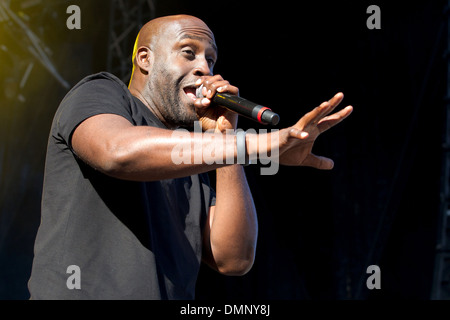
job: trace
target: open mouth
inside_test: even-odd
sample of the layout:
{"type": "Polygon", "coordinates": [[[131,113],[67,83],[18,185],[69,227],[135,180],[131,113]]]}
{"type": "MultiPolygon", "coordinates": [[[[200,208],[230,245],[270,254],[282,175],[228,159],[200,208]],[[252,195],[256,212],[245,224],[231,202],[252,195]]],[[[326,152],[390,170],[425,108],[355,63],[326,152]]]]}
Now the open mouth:
{"type": "Polygon", "coordinates": [[[194,86],[190,86],[183,88],[183,89],[185,93],[191,100],[195,101],[197,99],[196,92],[196,87],[194,86]]]}

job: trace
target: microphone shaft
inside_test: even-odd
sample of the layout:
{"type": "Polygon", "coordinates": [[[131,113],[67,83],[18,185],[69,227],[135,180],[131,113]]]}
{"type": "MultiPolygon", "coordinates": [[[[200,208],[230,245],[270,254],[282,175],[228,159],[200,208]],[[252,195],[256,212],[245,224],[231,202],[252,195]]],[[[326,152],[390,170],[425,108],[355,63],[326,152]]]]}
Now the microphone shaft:
{"type": "Polygon", "coordinates": [[[278,124],[279,120],[279,116],[268,108],[255,103],[243,98],[233,95],[226,93],[221,93],[217,92],[213,98],[213,102],[219,105],[227,108],[232,111],[236,112],[250,119],[255,120],[261,123],[274,125],[278,124]]]}

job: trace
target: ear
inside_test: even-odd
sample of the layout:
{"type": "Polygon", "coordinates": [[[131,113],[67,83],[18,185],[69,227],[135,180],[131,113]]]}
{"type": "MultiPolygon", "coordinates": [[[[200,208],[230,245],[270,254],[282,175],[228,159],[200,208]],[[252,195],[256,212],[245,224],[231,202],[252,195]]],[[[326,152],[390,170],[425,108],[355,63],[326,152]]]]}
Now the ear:
{"type": "Polygon", "coordinates": [[[148,74],[151,66],[152,64],[152,53],[150,49],[148,47],[142,46],[137,49],[135,60],[136,66],[138,66],[142,73],[148,74]]]}

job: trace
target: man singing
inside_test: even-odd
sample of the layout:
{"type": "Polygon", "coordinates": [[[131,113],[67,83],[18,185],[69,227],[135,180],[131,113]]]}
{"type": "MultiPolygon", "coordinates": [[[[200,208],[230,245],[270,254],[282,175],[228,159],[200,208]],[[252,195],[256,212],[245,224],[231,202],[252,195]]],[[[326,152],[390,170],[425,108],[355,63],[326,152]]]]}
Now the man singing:
{"type": "Polygon", "coordinates": [[[192,16],[179,15],[157,18],[144,25],[136,40],[133,56],[133,73],[128,87],[110,73],[100,73],[84,78],[64,98],[55,115],[48,143],[42,203],[42,217],[35,244],[35,254],[29,288],[32,299],[194,299],[196,281],[201,261],[224,275],[243,275],[250,270],[254,261],[258,228],[256,211],[243,168],[238,162],[238,154],[244,152],[248,159],[278,149],[278,162],[283,165],[308,166],[326,170],[333,168],[333,160],[311,154],[315,139],[323,132],[346,118],[353,111],[351,106],[332,113],[344,97],[341,92],[303,116],[295,125],[272,133],[240,135],[233,133],[237,126],[237,114],[210,102],[217,91],[237,95],[239,89],[212,71],[217,59],[217,49],[213,33],[203,21],[192,16]],[[175,147],[182,144],[189,148],[195,145],[200,146],[199,150],[223,150],[201,154],[203,160],[175,164],[170,157],[175,147]],[[192,128],[197,120],[206,132],[182,137],[172,134],[178,128],[192,128]],[[216,169],[216,190],[210,187],[207,172],[216,169]],[[71,277],[70,266],[78,266],[78,278],[71,277]],[[196,89],[202,85],[205,98],[197,98],[196,89]],[[202,139],[208,134],[222,139],[202,139]],[[77,281],[77,287],[70,281],[77,281]]]}

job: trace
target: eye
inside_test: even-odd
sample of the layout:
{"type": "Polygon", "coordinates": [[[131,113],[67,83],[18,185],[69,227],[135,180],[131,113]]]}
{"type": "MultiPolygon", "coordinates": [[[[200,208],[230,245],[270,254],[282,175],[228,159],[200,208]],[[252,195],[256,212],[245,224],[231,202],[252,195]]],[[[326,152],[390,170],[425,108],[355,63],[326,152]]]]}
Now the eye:
{"type": "Polygon", "coordinates": [[[213,59],[207,59],[207,60],[209,67],[211,67],[215,65],[215,60],[213,59]]]}
{"type": "Polygon", "coordinates": [[[181,51],[190,59],[194,59],[195,57],[195,52],[193,50],[189,49],[185,49],[181,51]]]}

